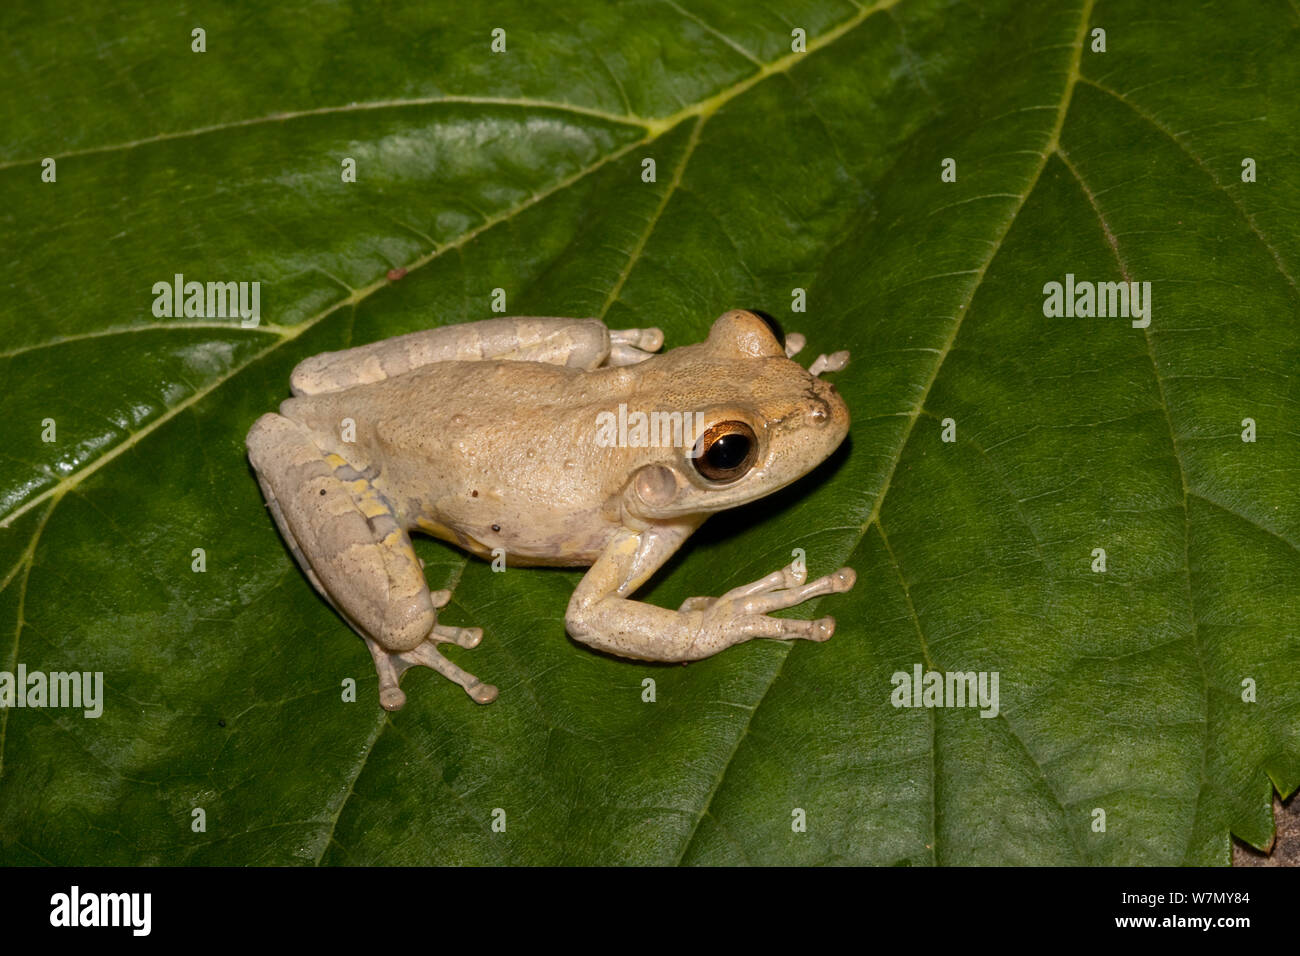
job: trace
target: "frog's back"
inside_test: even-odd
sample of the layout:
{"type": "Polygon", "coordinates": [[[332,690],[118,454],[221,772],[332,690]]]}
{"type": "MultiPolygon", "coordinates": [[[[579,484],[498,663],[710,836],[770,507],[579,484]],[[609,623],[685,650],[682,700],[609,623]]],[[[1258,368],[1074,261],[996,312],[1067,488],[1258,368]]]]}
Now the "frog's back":
{"type": "Polygon", "coordinates": [[[288,399],[280,412],[310,428],[324,452],[337,454],[381,489],[408,527],[420,528],[482,554],[503,546],[507,553],[539,563],[585,564],[601,551],[616,525],[601,515],[608,500],[619,491],[631,466],[629,450],[598,445],[597,415],[619,402],[628,379],[620,368],[591,372],[543,363],[487,360],[440,362],[388,379],[339,391],[288,399]],[[345,420],[352,420],[355,441],[343,441],[345,420]]]}

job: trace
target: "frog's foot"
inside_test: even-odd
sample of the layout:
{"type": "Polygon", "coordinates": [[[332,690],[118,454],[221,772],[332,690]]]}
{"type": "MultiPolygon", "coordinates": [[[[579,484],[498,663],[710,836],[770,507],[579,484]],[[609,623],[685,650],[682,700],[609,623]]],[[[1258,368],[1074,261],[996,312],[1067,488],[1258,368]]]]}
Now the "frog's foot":
{"type": "Polygon", "coordinates": [[[834,372],[842,370],[848,363],[851,354],[846,349],[835,352],[828,356],[824,354],[818,356],[813,362],[807,371],[816,378],[824,372],[834,372]]]}
{"type": "Polygon", "coordinates": [[[445,677],[461,686],[472,699],[481,704],[490,703],[498,697],[498,688],[485,683],[442,656],[435,644],[450,642],[469,647],[475,646],[483,635],[479,628],[458,628],[435,626],[430,639],[407,651],[390,652],[370,638],[365,638],[375,663],[380,685],[380,704],[388,711],[400,710],[406,702],[406,696],[399,686],[400,676],[412,666],[425,666],[435,670],[445,677]]]}
{"type": "Polygon", "coordinates": [[[850,590],[856,581],[856,572],[846,567],[808,583],[806,569],[792,564],[759,580],[733,589],[715,598],[707,597],[689,597],[679,608],[680,612],[704,611],[707,620],[706,631],[717,631],[715,638],[731,644],[752,636],[782,639],[801,638],[820,642],[829,640],[835,630],[835,619],[830,616],[810,621],[769,617],[768,612],[790,608],[816,597],[850,590]]]}
{"type": "Polygon", "coordinates": [[[786,334],[784,343],[785,353],[787,358],[792,358],[800,352],[806,346],[806,337],[800,333],[794,332],[786,334]]]}
{"type": "Polygon", "coordinates": [[[605,364],[609,366],[622,366],[640,363],[649,358],[662,347],[664,340],[662,330],[653,327],[644,329],[609,330],[611,346],[609,356],[605,364]]]}

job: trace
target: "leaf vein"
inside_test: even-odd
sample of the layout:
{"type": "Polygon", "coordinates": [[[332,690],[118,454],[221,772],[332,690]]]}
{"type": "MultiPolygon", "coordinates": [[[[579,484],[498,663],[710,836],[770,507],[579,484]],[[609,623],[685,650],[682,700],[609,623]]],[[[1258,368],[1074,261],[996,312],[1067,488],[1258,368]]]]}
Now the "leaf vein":
{"type": "Polygon", "coordinates": [[[1233,192],[1224,185],[1212,168],[1183,142],[1181,134],[1173,132],[1153,115],[1139,107],[1117,91],[1096,81],[1081,76],[1083,82],[1121,102],[1135,114],[1167,137],[1176,145],[1208,176],[1218,190],[1229,199],[1243,218],[1247,225],[1271,256],[1277,269],[1296,295],[1300,297],[1300,288],[1295,277],[1288,272],[1280,254],[1258,226],[1253,217],[1233,192]]]}
{"type": "Polygon", "coordinates": [[[698,144],[703,126],[707,121],[708,116],[702,116],[697,119],[683,153],[677,165],[672,178],[660,201],[629,255],[628,259],[608,294],[598,316],[603,320],[618,297],[628,277],[640,258],[652,234],[668,205],[681,183],[688,163],[698,144]]]}

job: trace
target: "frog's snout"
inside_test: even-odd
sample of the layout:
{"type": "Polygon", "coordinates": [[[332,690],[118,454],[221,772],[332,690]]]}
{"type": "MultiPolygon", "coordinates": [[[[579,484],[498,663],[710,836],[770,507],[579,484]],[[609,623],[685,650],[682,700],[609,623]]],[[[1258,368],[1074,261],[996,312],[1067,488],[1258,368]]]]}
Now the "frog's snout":
{"type": "Polygon", "coordinates": [[[843,433],[848,431],[849,413],[846,403],[833,384],[824,380],[816,379],[812,391],[814,399],[807,412],[807,420],[810,425],[819,429],[829,429],[843,433]]]}

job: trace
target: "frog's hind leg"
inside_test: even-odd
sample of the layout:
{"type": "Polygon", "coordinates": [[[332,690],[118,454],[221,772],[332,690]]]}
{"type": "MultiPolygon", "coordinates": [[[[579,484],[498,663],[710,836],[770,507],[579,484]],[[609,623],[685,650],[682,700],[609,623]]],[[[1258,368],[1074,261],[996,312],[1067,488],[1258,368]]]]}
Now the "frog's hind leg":
{"type": "Polygon", "coordinates": [[[503,317],[415,332],[341,351],[321,353],[304,360],[291,373],[291,388],[295,396],[320,394],[384,380],[436,362],[502,360],[536,362],[592,370],[603,365],[624,365],[642,361],[663,344],[663,335],[657,328],[610,331],[598,318],[503,317]]]}
{"type": "Polygon", "coordinates": [[[481,629],[438,626],[436,610],[450,600],[450,591],[430,592],[409,538],[386,501],[367,477],[336,456],[324,454],[301,425],[280,415],[267,414],[255,423],[247,438],[249,455],[273,516],[293,554],[317,590],[368,643],[379,675],[381,704],[390,711],[400,708],[406,700],[396,682],[403,671],[414,664],[428,665],[462,686],[476,701],[489,702],[497,692],[441,657],[435,645],[447,641],[471,648],[481,639],[481,629]]]}

